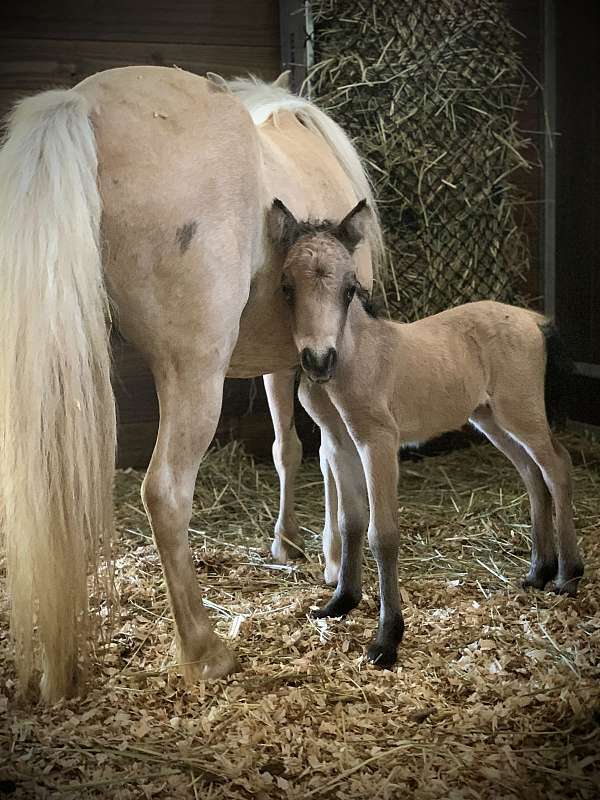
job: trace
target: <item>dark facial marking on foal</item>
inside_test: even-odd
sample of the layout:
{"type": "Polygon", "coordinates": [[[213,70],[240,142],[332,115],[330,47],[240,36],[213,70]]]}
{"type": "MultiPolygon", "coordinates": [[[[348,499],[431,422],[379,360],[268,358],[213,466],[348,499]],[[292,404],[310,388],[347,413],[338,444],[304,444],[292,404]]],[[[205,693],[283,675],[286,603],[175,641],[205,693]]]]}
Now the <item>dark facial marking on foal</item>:
{"type": "Polygon", "coordinates": [[[281,283],[281,290],[283,294],[285,301],[290,308],[293,308],[295,298],[294,293],[294,287],[293,285],[287,276],[283,276],[281,283]]]}
{"type": "Polygon", "coordinates": [[[358,288],[358,281],[355,273],[349,272],[344,276],[344,280],[342,286],[342,303],[347,310],[358,288]]]}
{"type": "Polygon", "coordinates": [[[176,229],[176,242],[179,246],[182,256],[187,251],[196,232],[198,225],[197,221],[191,221],[176,229]]]}

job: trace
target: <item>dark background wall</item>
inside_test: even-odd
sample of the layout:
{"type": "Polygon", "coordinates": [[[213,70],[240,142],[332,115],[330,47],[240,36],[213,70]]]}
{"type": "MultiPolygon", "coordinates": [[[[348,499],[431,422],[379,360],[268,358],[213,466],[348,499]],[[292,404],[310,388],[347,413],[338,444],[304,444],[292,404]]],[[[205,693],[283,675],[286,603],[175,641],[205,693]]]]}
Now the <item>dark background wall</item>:
{"type": "Polygon", "coordinates": [[[553,291],[556,318],[568,348],[577,360],[580,374],[577,378],[571,412],[574,419],[600,426],[600,94],[600,4],[595,0],[578,0],[570,4],[553,0],[554,32],[551,43],[554,68],[556,131],[554,156],[556,185],[555,228],[555,285],[553,291]]]}

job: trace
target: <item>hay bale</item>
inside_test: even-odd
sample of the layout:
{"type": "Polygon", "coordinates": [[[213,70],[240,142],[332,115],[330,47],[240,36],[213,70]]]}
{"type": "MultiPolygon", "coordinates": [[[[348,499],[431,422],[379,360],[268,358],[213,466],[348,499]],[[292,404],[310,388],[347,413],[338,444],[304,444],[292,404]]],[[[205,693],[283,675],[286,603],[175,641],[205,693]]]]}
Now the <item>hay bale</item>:
{"type": "Polygon", "coordinates": [[[517,129],[516,114],[526,85],[515,35],[499,0],[460,0],[397,2],[386,0],[316,0],[313,4],[315,27],[315,64],[308,77],[312,93],[353,138],[367,164],[374,183],[387,240],[390,267],[383,285],[392,314],[410,320],[463,302],[485,298],[515,302],[522,289],[522,278],[529,268],[527,243],[520,226],[520,199],[511,179],[516,170],[530,167],[521,153],[525,143],[517,129]]]}

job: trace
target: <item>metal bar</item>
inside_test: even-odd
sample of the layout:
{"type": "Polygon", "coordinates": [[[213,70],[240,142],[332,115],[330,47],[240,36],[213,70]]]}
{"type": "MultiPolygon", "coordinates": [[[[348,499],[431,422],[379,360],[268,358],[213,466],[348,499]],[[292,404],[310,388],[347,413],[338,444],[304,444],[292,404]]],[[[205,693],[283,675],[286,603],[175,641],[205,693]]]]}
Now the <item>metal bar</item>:
{"type": "Polygon", "coordinates": [[[582,423],[568,419],[566,426],[567,430],[580,434],[589,436],[592,440],[600,442],[600,426],[597,426],[590,423],[582,423]]]}
{"type": "Polygon", "coordinates": [[[583,362],[575,362],[576,370],[577,368],[578,373],[584,376],[597,379],[600,379],[600,365],[583,362]]]}
{"type": "Polygon", "coordinates": [[[545,313],[554,318],[556,311],[556,152],[554,139],[556,128],[556,0],[544,0],[544,85],[543,98],[545,122],[544,157],[544,238],[543,253],[544,275],[544,303],[545,313]]]}
{"type": "Polygon", "coordinates": [[[282,70],[291,70],[291,89],[298,93],[305,81],[308,70],[313,65],[313,21],[310,0],[280,0],[280,34],[282,70]]]}

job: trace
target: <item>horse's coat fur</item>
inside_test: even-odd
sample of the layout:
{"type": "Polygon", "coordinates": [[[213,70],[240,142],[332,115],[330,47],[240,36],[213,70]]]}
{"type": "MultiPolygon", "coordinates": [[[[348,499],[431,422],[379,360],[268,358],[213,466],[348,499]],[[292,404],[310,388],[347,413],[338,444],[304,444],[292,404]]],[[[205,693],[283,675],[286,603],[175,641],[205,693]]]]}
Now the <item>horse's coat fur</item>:
{"type": "MultiPolygon", "coordinates": [[[[546,412],[546,400],[554,408],[569,364],[548,321],[535,312],[490,301],[470,303],[407,325],[370,317],[355,294],[358,284],[350,253],[343,241],[317,227],[311,234],[304,222],[297,225],[303,236],[293,240],[293,219],[286,218],[288,240],[296,241],[287,251],[282,278],[291,307],[292,331],[298,352],[313,354],[300,360],[309,377],[301,382],[300,399],[320,427],[336,485],[342,548],[340,576],[335,595],[319,615],[340,615],[356,605],[361,595],[360,541],[368,522],[368,539],[378,563],[381,591],[381,609],[378,633],[368,655],[382,664],[394,663],[403,628],[397,581],[398,530],[396,517],[397,453],[402,445],[424,441],[471,421],[515,464],[529,492],[532,511],[532,563],[525,583],[541,588],[553,578],[556,591],[574,595],[583,567],[576,540],[571,504],[570,458],[564,447],[551,434],[546,412]],[[324,361],[322,353],[335,351],[338,359],[324,361]],[[327,274],[326,281],[315,279],[317,269],[327,274]],[[558,560],[555,549],[553,526],[557,534],[558,560]]],[[[270,229],[277,230],[276,218],[290,212],[274,204],[270,229]]],[[[359,204],[353,211],[357,218],[365,213],[359,204]]]]}
{"type": "MultiPolygon", "coordinates": [[[[176,626],[179,661],[188,679],[217,677],[234,669],[234,658],[214,633],[202,605],[187,536],[196,472],[218,422],[224,376],[267,376],[276,433],[275,453],[281,476],[283,501],[273,550],[281,560],[290,555],[285,540],[300,544],[300,533],[290,507],[299,446],[292,423],[293,370],[298,361],[279,287],[282,259],[266,236],[266,213],[275,195],[302,217],[335,218],[371,189],[351,141],[329,117],[306,101],[288,94],[282,83],[269,86],[255,81],[211,82],[181,70],[146,66],[110,70],[90,77],[70,91],[43,93],[20,104],[0,156],[0,315],[3,341],[0,350],[0,476],[12,606],[12,623],[22,678],[32,673],[35,623],[44,649],[44,697],[51,701],[72,690],[84,639],[82,621],[87,611],[86,569],[95,559],[99,536],[110,542],[111,477],[114,466],[114,406],[109,379],[109,346],[104,317],[107,306],[120,330],[145,356],[154,375],[160,406],[160,434],[143,485],[143,497],[160,554],[176,626]]],[[[375,225],[370,248],[363,248],[357,268],[364,284],[372,282],[372,257],[380,251],[381,234],[375,225]]]]}

